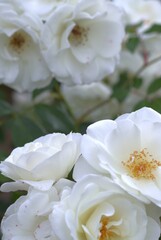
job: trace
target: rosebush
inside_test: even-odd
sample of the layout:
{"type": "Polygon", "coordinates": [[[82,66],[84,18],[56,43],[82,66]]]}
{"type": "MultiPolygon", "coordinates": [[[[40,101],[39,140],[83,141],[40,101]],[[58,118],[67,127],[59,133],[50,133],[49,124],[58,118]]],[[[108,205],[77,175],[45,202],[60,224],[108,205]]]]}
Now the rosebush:
{"type": "Polygon", "coordinates": [[[161,49],[160,45],[161,33],[161,2],[157,0],[62,0],[30,0],[26,1],[16,0],[0,0],[0,133],[0,170],[2,174],[0,178],[1,190],[0,197],[1,201],[0,208],[2,240],[38,239],[59,240],[67,239],[82,240],[86,239],[91,240],[121,239],[130,240],[161,240],[161,179],[160,175],[161,163],[160,143],[161,129],[161,49]]]}

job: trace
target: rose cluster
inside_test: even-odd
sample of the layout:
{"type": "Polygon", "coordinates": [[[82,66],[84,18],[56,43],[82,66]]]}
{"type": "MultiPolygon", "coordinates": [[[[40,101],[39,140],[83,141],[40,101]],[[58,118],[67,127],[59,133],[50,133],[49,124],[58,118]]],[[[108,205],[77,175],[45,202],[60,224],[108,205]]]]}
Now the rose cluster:
{"type": "Polygon", "coordinates": [[[107,75],[113,72],[118,59],[124,34],[124,27],[121,20],[122,12],[116,4],[110,1],[104,0],[65,0],[61,1],[57,0],[52,1],[38,0],[20,1],[22,0],[0,0],[0,46],[1,50],[0,57],[0,83],[8,86],[20,92],[29,91],[47,86],[54,77],[59,81],[68,85],[90,83],[101,80],[107,75]]]}
{"type": "MultiPolygon", "coordinates": [[[[0,0],[0,83],[10,87],[19,92],[28,93],[33,97],[33,90],[45,87],[55,78],[60,84],[56,84],[58,91],[52,89],[53,95],[59,92],[74,120],[81,124],[84,120],[91,121],[84,135],[72,132],[68,134],[54,132],[39,138],[20,147],[15,148],[7,158],[0,163],[0,170],[2,174],[12,180],[1,185],[1,191],[8,192],[22,190],[24,194],[15,201],[6,211],[1,224],[2,240],[128,240],[159,240],[161,235],[161,150],[160,146],[161,138],[161,115],[152,109],[145,107],[131,113],[121,115],[114,120],[106,119],[121,114],[124,108],[130,112],[137,108],[134,103],[142,100],[153,101],[156,88],[159,98],[161,85],[156,78],[160,77],[161,56],[160,52],[161,28],[161,3],[157,0],[31,0],[25,1],[19,0],[0,0]],[[96,121],[103,118],[107,120],[96,121]],[[150,85],[154,80],[154,86],[150,85]]],[[[47,95],[51,93],[44,90],[47,95]]]]}
{"type": "Polygon", "coordinates": [[[43,239],[53,240],[158,240],[161,233],[160,223],[161,209],[161,150],[160,146],[161,138],[161,115],[150,108],[143,108],[129,114],[125,114],[119,117],[115,120],[104,120],[93,123],[87,129],[86,134],[82,135],[78,133],[71,133],[67,135],[60,133],[48,134],[12,151],[9,157],[0,164],[1,173],[14,181],[1,185],[1,191],[27,190],[27,195],[22,196],[12,205],[7,210],[1,224],[3,240],[15,239],[28,240],[45,240],[43,239]]]}
{"type": "Polygon", "coordinates": [[[137,105],[144,101],[149,100],[146,102],[155,102],[157,98],[160,98],[161,94],[159,84],[155,91],[151,91],[151,90],[161,76],[160,67],[161,69],[161,47],[160,43],[161,39],[161,0],[114,0],[114,3],[118,6],[124,11],[123,20],[125,25],[126,31],[126,39],[124,45],[120,54],[120,61],[118,66],[113,74],[108,78],[112,86],[115,83],[119,82],[120,76],[126,72],[126,78],[124,75],[124,80],[128,79],[127,84],[133,79],[139,78],[141,83],[138,88],[132,86],[128,92],[125,98],[120,107],[120,102],[117,107],[122,108],[122,112],[130,112],[134,110],[137,105]]]}

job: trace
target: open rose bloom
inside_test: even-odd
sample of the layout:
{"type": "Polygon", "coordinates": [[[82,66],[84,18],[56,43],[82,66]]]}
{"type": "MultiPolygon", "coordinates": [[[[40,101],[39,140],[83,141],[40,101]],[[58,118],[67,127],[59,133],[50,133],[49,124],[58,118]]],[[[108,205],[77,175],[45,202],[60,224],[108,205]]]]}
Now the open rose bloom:
{"type": "Polygon", "coordinates": [[[56,9],[55,11],[46,22],[42,34],[42,48],[46,62],[58,81],[62,82],[68,85],[89,83],[102,80],[106,75],[112,73],[114,70],[121,47],[124,36],[124,28],[121,20],[122,12],[114,4],[109,1],[103,0],[95,0],[97,1],[89,0],[80,0],[76,5],[74,1],[72,1],[56,9]]]}
{"type": "Polygon", "coordinates": [[[0,56],[0,82],[12,88],[17,91],[22,92],[27,91],[31,91],[36,88],[41,88],[49,84],[52,78],[51,74],[41,52],[40,45],[40,32],[43,25],[41,21],[37,16],[33,16],[27,12],[21,13],[21,8],[17,5],[11,6],[0,2],[0,44],[1,51],[0,56]],[[39,69],[39,71],[36,70],[39,69]]]}
{"type": "Polygon", "coordinates": [[[79,173],[78,168],[87,166],[86,171],[91,169],[99,174],[111,176],[112,179],[122,188],[135,197],[147,203],[152,202],[161,207],[161,150],[160,146],[161,126],[161,116],[153,110],[148,108],[144,108],[132,113],[123,115],[114,121],[110,120],[105,120],[97,122],[88,127],[87,134],[83,137],[81,150],[84,158],[81,159],[78,165],[75,169],[75,179],[81,178],[84,173],[79,173]]]}

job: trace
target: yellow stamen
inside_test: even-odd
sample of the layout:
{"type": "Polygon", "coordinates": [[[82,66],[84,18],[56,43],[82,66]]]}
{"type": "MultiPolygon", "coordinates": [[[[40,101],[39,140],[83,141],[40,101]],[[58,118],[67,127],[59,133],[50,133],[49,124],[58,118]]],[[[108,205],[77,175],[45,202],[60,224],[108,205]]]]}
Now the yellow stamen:
{"type": "Polygon", "coordinates": [[[123,161],[122,163],[128,172],[128,175],[139,180],[140,179],[154,180],[155,178],[154,172],[160,165],[161,167],[161,162],[158,161],[154,159],[152,155],[150,154],[146,148],[142,149],[144,150],[139,151],[135,151],[132,153],[127,161],[123,161]]]}
{"type": "Polygon", "coordinates": [[[88,28],[85,28],[78,25],[76,25],[72,30],[69,37],[69,41],[76,46],[80,45],[81,43],[83,46],[88,39],[88,35],[87,34],[89,30],[88,28]]]}
{"type": "Polygon", "coordinates": [[[30,47],[31,41],[31,39],[29,35],[23,31],[20,30],[16,32],[10,37],[9,44],[10,49],[17,54],[19,54],[23,53],[26,49],[30,47]]]}
{"type": "Polygon", "coordinates": [[[104,215],[101,217],[101,218],[100,222],[101,226],[99,230],[100,230],[100,234],[98,238],[98,240],[109,240],[112,238],[110,237],[115,237],[116,235],[117,234],[113,232],[112,229],[113,228],[109,228],[108,230],[107,225],[109,222],[109,217],[108,217],[104,215]]]}

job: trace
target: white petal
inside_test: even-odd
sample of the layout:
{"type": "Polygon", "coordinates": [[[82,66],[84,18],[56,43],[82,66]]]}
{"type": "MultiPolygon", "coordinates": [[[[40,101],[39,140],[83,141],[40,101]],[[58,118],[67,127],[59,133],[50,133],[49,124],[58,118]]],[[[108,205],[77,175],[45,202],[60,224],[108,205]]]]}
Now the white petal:
{"type": "Polygon", "coordinates": [[[89,174],[97,174],[98,172],[93,168],[91,166],[82,156],[76,163],[73,170],[73,179],[76,181],[80,180],[83,177],[89,174]]]}
{"type": "Polygon", "coordinates": [[[104,143],[107,137],[107,136],[112,130],[116,128],[116,123],[114,121],[110,120],[102,120],[100,121],[99,121],[90,125],[91,126],[88,126],[87,130],[87,134],[93,138],[98,140],[104,143]]]}
{"type": "Polygon", "coordinates": [[[160,236],[161,232],[160,225],[156,223],[153,219],[149,217],[148,220],[147,229],[146,240],[153,240],[151,239],[155,240],[158,240],[160,236]]]}
{"type": "Polygon", "coordinates": [[[117,128],[112,131],[107,138],[107,146],[113,157],[114,157],[115,161],[121,164],[122,161],[127,161],[132,153],[136,150],[142,150],[140,149],[141,145],[141,139],[140,132],[136,125],[130,121],[126,120],[122,120],[122,121],[117,122],[117,128]]]}
{"type": "Polygon", "coordinates": [[[24,182],[17,181],[15,182],[10,182],[2,184],[0,190],[3,192],[8,192],[20,190],[28,190],[28,185],[24,184],[24,182]]]}
{"type": "Polygon", "coordinates": [[[92,26],[91,24],[89,27],[90,28],[89,35],[91,46],[95,51],[103,57],[109,58],[115,56],[120,50],[120,42],[121,40],[120,35],[123,36],[123,31],[121,27],[118,23],[112,22],[105,22],[102,21],[98,22],[94,22],[92,26]]]}
{"type": "Polygon", "coordinates": [[[24,180],[21,182],[28,184],[28,185],[33,187],[39,190],[44,191],[48,191],[52,186],[54,182],[53,180],[48,180],[38,181],[34,181],[24,180]]]}

